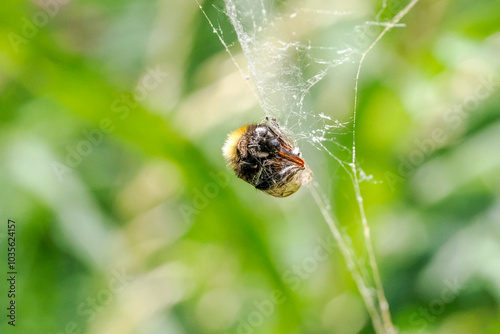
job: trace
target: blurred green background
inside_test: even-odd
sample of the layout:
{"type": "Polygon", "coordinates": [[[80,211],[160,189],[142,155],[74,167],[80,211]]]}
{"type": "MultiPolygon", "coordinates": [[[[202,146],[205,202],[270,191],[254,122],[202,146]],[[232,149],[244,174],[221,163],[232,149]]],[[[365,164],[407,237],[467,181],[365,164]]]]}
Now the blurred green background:
{"type": "MultiPolygon", "coordinates": [[[[151,1],[5,1],[0,12],[0,212],[2,333],[341,333],[373,333],[372,325],[356,287],[309,191],[305,188],[287,199],[272,198],[233,177],[220,154],[227,133],[244,124],[261,121],[264,112],[195,2],[183,0],[151,1]],[[7,218],[16,220],[17,283],[16,290],[17,319],[15,328],[7,324],[7,218]]],[[[377,257],[394,321],[402,333],[500,333],[500,2],[494,0],[422,1],[405,18],[406,27],[393,29],[368,56],[361,75],[357,124],[357,152],[361,168],[373,179],[361,184],[377,257]]],[[[304,140],[298,143],[331,202],[332,209],[360,255],[364,259],[359,216],[350,181],[336,161],[304,140]]],[[[328,74],[310,96],[314,111],[347,122],[352,115],[355,61],[328,74]]],[[[326,10],[352,10],[362,22],[373,18],[381,2],[294,1],[275,1],[275,9],[308,7],[326,10]]],[[[203,7],[246,72],[245,61],[230,23],[221,11],[223,3],[203,2],[203,7]]],[[[350,39],[342,19],[330,21],[304,21],[316,29],[308,33],[321,37],[320,43],[327,46],[334,33],[350,39]]],[[[335,140],[349,146],[350,131],[335,140]]],[[[397,10],[406,4],[390,2],[397,10]]]]}

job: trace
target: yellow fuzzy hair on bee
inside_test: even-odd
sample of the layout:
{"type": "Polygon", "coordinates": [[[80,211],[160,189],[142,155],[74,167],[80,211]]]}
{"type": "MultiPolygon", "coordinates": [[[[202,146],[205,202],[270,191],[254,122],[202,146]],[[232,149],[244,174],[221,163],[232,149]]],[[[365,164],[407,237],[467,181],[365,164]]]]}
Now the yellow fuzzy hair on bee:
{"type": "Polygon", "coordinates": [[[230,133],[228,136],[222,149],[223,155],[228,163],[233,164],[235,159],[237,159],[237,149],[238,143],[241,138],[246,132],[248,128],[248,125],[245,125],[230,133]]]}

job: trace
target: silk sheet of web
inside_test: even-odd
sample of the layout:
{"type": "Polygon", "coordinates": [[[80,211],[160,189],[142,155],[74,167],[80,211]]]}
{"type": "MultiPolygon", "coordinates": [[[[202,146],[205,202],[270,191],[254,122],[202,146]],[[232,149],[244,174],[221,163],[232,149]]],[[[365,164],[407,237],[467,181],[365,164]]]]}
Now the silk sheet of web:
{"type": "MultiPolygon", "coordinates": [[[[356,69],[364,53],[405,4],[394,1],[375,2],[362,0],[323,1],[225,0],[205,2],[204,6],[214,6],[220,14],[228,17],[234,28],[247,64],[239,62],[233,56],[235,45],[229,45],[224,36],[228,34],[221,28],[216,17],[208,17],[202,6],[200,7],[217,35],[243,76],[248,82],[260,102],[263,113],[254,118],[260,120],[265,116],[274,117],[289,136],[300,143],[306,141],[318,149],[327,151],[345,169],[352,160],[353,150],[338,137],[353,136],[356,69]],[[341,103],[319,111],[315,108],[314,97],[322,95],[341,95],[341,103]],[[347,94],[342,94],[341,90],[328,92],[329,85],[321,82],[326,78],[342,82],[344,87],[349,87],[347,94]]],[[[358,168],[362,180],[367,179],[362,170],[358,168]]],[[[395,23],[390,28],[404,25],[395,23]]]]}

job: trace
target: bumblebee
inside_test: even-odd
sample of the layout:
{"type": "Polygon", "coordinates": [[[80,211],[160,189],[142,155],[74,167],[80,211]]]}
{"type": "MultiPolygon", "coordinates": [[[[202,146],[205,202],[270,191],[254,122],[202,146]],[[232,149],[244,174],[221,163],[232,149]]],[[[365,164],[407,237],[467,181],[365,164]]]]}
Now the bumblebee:
{"type": "Polygon", "coordinates": [[[228,164],[235,172],[238,177],[256,188],[276,197],[286,197],[296,192],[302,186],[311,183],[313,173],[302,158],[299,149],[282,132],[276,120],[266,117],[265,121],[259,124],[245,125],[229,134],[223,148],[223,154],[228,164]]]}

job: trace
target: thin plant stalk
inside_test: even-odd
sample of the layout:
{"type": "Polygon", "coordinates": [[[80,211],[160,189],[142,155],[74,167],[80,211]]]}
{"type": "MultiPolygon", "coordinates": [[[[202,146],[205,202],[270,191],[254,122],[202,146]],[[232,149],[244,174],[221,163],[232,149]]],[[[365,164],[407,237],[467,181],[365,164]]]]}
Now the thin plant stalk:
{"type": "Polygon", "coordinates": [[[334,219],[320,195],[317,188],[317,184],[313,183],[309,188],[313,197],[330,229],[346,262],[347,267],[359,290],[373,323],[375,329],[377,333],[383,333],[383,328],[384,328],[382,320],[373,298],[355,263],[354,255],[346,244],[340,231],[337,223],[334,219]]]}
{"type": "Polygon", "coordinates": [[[354,180],[353,184],[363,227],[364,233],[365,246],[367,251],[375,285],[380,310],[385,330],[388,334],[397,333],[392,323],[389,306],[385,295],[381,278],[375,256],[371,239],[371,235],[364,208],[363,201],[359,185],[358,174],[356,163],[356,119],[358,100],[358,91],[359,79],[363,63],[367,55],[386,33],[390,30],[417,4],[419,0],[413,0],[395,16],[367,49],[362,53],[358,66],[355,83],[354,109],[353,116],[353,133],[352,156],[352,163],[350,164],[354,180]]]}

